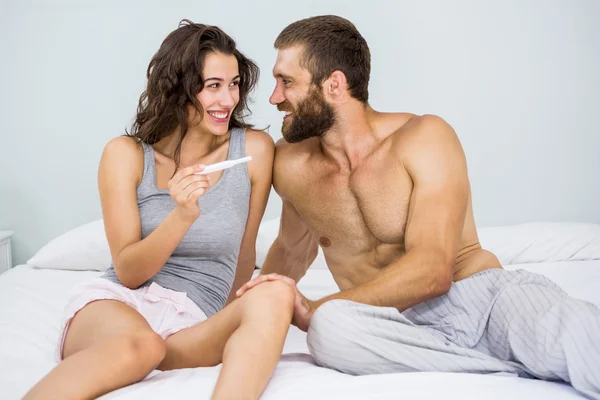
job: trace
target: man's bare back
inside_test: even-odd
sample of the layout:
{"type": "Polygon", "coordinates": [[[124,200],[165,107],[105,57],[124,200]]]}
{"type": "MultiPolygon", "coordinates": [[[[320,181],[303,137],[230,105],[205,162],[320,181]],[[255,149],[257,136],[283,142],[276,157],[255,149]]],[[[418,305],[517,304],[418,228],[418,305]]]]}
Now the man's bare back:
{"type": "MultiPolygon", "coordinates": [[[[403,164],[403,148],[414,149],[410,144],[428,122],[422,117],[404,113],[379,113],[369,108],[367,116],[377,142],[353,170],[342,170],[325,156],[318,137],[294,144],[280,141],[277,146],[274,174],[274,186],[280,196],[294,208],[299,218],[288,218],[292,223],[297,221],[298,227],[287,226],[287,230],[302,232],[304,223],[310,233],[300,251],[320,245],[324,253],[328,266],[341,290],[349,289],[371,280],[384,269],[406,253],[405,234],[411,202],[418,206],[418,199],[412,198],[413,181],[403,164]]],[[[468,203],[452,280],[457,281],[485,269],[502,267],[493,254],[480,247],[473,217],[469,188],[468,203]]],[[[419,152],[430,151],[426,146],[420,146],[419,152]]]]}

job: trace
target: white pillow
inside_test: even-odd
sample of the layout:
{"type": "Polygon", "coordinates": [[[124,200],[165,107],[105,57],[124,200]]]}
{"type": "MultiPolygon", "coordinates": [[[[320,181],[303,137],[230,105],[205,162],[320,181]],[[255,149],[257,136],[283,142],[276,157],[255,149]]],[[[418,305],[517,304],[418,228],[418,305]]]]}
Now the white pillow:
{"type": "MultiPolygon", "coordinates": [[[[55,238],[45,245],[32,257],[26,263],[39,268],[48,269],[75,270],[86,270],[105,271],[110,265],[112,261],[108,244],[105,234],[103,220],[100,219],[75,228],[55,238]]],[[[279,228],[279,218],[263,222],[260,226],[256,242],[256,264],[258,268],[262,267],[268,251],[278,234],[279,228]]],[[[319,254],[312,266],[317,268],[327,269],[326,263],[320,247],[319,254]]]]}
{"type": "Polygon", "coordinates": [[[103,220],[101,219],[83,225],[69,231],[55,238],[40,249],[27,263],[38,268],[66,270],[86,270],[105,271],[110,265],[112,261],[109,248],[104,229],[103,220]]]}
{"type": "MultiPolygon", "coordinates": [[[[592,260],[600,259],[600,225],[580,223],[542,222],[496,227],[478,228],[480,242],[483,248],[495,254],[503,265],[567,261],[592,260]]],[[[278,235],[279,225],[279,217],[262,223],[259,229],[257,240],[257,266],[261,268],[270,246],[278,235]]],[[[320,269],[328,269],[321,249],[319,246],[319,253],[311,268],[320,269]]]]}
{"type": "MultiPolygon", "coordinates": [[[[280,217],[262,222],[257,235],[256,248],[256,266],[261,269],[266,256],[272,244],[278,235],[280,223],[280,217]]],[[[319,245],[318,254],[310,268],[315,269],[328,269],[326,261],[321,247],[319,245]]]]}
{"type": "MultiPolygon", "coordinates": [[[[548,262],[587,260],[600,260],[600,225],[581,223],[537,223],[524,224],[499,227],[480,228],[478,232],[480,241],[483,247],[495,254],[503,265],[548,262]]],[[[112,262],[102,219],[78,227],[59,236],[42,247],[27,263],[36,267],[50,269],[105,271],[112,262]]],[[[279,232],[279,217],[261,223],[257,237],[256,260],[257,267],[261,268],[268,251],[279,232]]],[[[328,269],[322,250],[319,246],[319,254],[311,266],[312,269],[328,269]]]]}
{"type": "Polygon", "coordinates": [[[595,260],[600,259],[600,225],[583,223],[538,222],[500,227],[481,228],[478,231],[479,239],[483,248],[495,254],[503,265],[549,262],[595,260]]]}

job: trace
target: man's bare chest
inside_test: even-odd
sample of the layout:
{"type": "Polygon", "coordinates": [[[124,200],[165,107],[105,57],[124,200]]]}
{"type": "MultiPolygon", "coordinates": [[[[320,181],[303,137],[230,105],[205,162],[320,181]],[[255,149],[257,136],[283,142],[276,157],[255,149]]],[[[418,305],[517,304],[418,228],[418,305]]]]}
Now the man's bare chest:
{"type": "Polygon", "coordinates": [[[362,252],[375,248],[381,244],[403,244],[412,187],[412,182],[404,170],[399,168],[387,168],[381,163],[366,163],[352,173],[347,175],[332,173],[324,174],[314,173],[305,175],[300,181],[291,200],[300,215],[324,248],[335,247],[353,252],[362,252]]]}

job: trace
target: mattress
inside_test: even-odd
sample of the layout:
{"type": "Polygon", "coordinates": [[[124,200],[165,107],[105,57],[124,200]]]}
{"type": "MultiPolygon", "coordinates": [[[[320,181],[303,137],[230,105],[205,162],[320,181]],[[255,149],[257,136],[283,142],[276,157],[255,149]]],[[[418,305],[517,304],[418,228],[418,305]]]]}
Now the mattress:
{"type": "MultiPolygon", "coordinates": [[[[582,397],[567,384],[520,378],[509,375],[486,375],[426,372],[373,375],[357,377],[318,367],[312,361],[305,342],[306,334],[291,326],[286,340],[282,357],[262,398],[267,399],[445,399],[578,399],[582,397]]],[[[102,274],[94,271],[74,271],[39,269],[26,265],[19,265],[0,276],[0,399],[19,399],[41,378],[55,366],[53,355],[59,332],[59,321],[69,288],[77,283],[102,274]]],[[[101,399],[163,399],[167,398],[188,399],[209,399],[221,366],[163,372],[155,371],[141,382],[105,395],[101,399]]],[[[600,260],[512,265],[506,269],[522,268],[548,276],[574,297],[600,304],[600,292],[594,282],[600,282],[600,260]]],[[[297,286],[309,298],[319,298],[338,290],[329,271],[311,268],[297,286]]]]}

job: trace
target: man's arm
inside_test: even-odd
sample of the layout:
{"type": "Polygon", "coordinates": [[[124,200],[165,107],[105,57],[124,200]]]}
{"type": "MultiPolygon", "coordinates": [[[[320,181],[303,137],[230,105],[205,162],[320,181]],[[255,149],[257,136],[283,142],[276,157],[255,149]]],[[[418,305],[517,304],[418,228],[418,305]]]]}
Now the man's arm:
{"type": "Polygon", "coordinates": [[[318,254],[318,245],[316,240],[294,206],[289,200],[297,190],[299,184],[298,180],[302,179],[299,173],[305,166],[294,149],[281,138],[275,145],[275,154],[273,170],[273,187],[282,200],[282,208],[279,233],[268,252],[261,271],[261,275],[276,274],[287,276],[297,281],[302,278],[318,254]]]}
{"type": "Polygon", "coordinates": [[[290,277],[296,281],[300,280],[304,275],[318,254],[318,245],[316,240],[309,230],[307,226],[298,214],[293,205],[287,199],[283,201],[279,233],[269,250],[260,273],[263,275],[274,273],[290,277]]]}
{"type": "Polygon", "coordinates": [[[334,299],[346,299],[361,303],[379,306],[393,306],[402,311],[424,301],[447,293],[451,286],[458,248],[466,213],[469,194],[469,184],[465,156],[459,141],[453,129],[440,118],[433,116],[424,116],[409,143],[404,144],[403,164],[413,181],[413,186],[405,235],[406,255],[396,262],[391,264],[374,279],[362,285],[324,298],[312,303],[312,311],[325,302],[334,299]]]}

